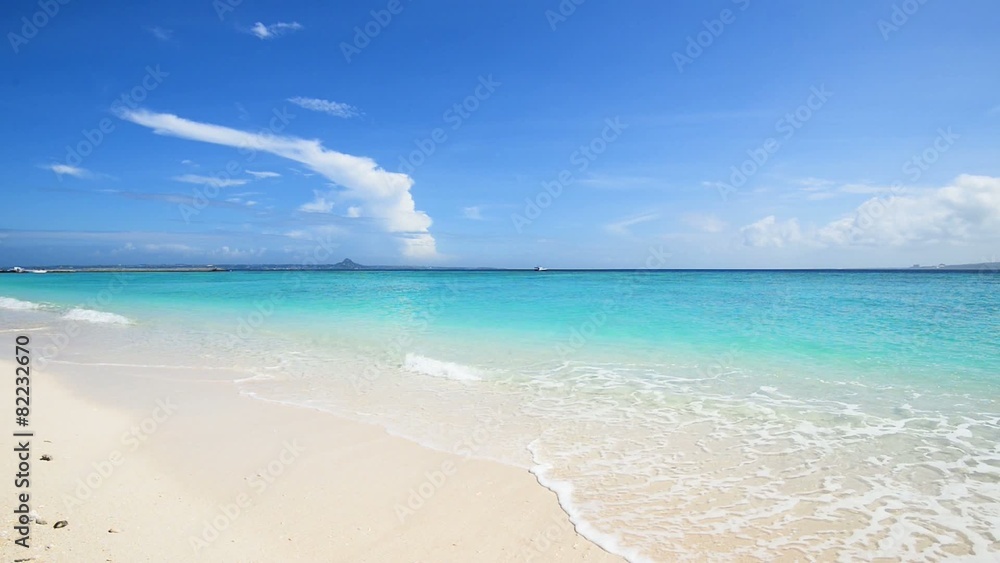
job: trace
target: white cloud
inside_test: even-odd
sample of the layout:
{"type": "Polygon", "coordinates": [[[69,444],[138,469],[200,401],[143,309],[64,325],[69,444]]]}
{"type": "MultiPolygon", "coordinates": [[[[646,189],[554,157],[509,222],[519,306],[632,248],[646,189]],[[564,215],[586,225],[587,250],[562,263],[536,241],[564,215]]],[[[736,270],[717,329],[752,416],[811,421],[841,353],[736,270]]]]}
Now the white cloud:
{"type": "Polygon", "coordinates": [[[209,252],[210,256],[231,259],[235,258],[238,259],[254,258],[262,256],[266,251],[266,247],[242,249],[227,246],[223,246],[220,248],[209,252]]]}
{"type": "Polygon", "coordinates": [[[115,256],[120,254],[131,253],[137,249],[135,245],[131,242],[127,242],[126,244],[118,248],[111,249],[109,252],[110,255],[115,256]]]}
{"type": "Polygon", "coordinates": [[[867,200],[847,215],[804,234],[796,219],[780,222],[772,215],[741,229],[744,245],[762,247],[771,246],[780,247],[797,242],[814,246],[843,247],[858,246],[881,247],[919,246],[933,244],[962,244],[981,241],[1000,241],[1000,178],[984,176],[961,175],[948,186],[918,191],[898,189],[867,200]]]}
{"type": "Polygon", "coordinates": [[[265,25],[261,22],[256,22],[249,30],[250,33],[261,39],[272,39],[291,31],[297,31],[303,29],[303,26],[297,22],[293,22],[289,23],[281,22],[269,25],[265,25]]]}
{"type": "Polygon", "coordinates": [[[926,244],[939,242],[960,243],[979,239],[1000,238],[1000,178],[983,176],[961,175],[949,186],[929,190],[901,192],[894,196],[887,195],[870,199],[862,204],[850,215],[830,223],[818,230],[815,238],[822,243],[832,245],[878,245],[897,246],[912,243],[926,244]]]}
{"type": "Polygon", "coordinates": [[[172,38],[173,30],[166,29],[158,26],[155,26],[146,28],[154,37],[162,41],[168,41],[172,38]]]}
{"type": "Polygon", "coordinates": [[[43,167],[50,170],[60,176],[67,175],[79,178],[88,178],[94,175],[88,170],[73,166],[62,164],[54,164],[43,167]]]}
{"type": "Polygon", "coordinates": [[[361,208],[354,206],[350,206],[347,211],[347,217],[352,218],[356,218],[360,217],[362,212],[361,208]]]}
{"type": "Polygon", "coordinates": [[[314,200],[304,204],[299,207],[300,211],[308,213],[330,213],[334,205],[334,201],[332,199],[332,193],[326,194],[320,191],[314,190],[314,200]]]}
{"type": "Polygon", "coordinates": [[[197,166],[197,164],[193,161],[189,159],[185,159],[181,161],[181,164],[186,165],[193,166],[197,166]]]}
{"type": "Polygon", "coordinates": [[[812,177],[807,177],[798,180],[796,183],[801,186],[803,191],[818,191],[830,188],[836,184],[834,181],[812,177]]]}
{"type": "Polygon", "coordinates": [[[275,172],[265,171],[256,171],[246,170],[246,174],[247,173],[253,176],[257,179],[273,178],[282,176],[280,174],[275,172]]]}
{"type": "Polygon", "coordinates": [[[660,217],[658,213],[648,213],[645,214],[615,222],[605,225],[605,230],[610,233],[621,236],[625,236],[630,235],[629,227],[654,220],[660,217]]]}
{"type": "Polygon", "coordinates": [[[143,249],[150,252],[164,252],[184,254],[189,254],[197,252],[199,251],[197,249],[185,244],[169,243],[165,244],[147,244],[143,246],[143,249]]]}
{"type": "Polygon", "coordinates": [[[284,236],[295,239],[308,240],[315,240],[323,238],[329,239],[330,237],[339,236],[346,234],[345,230],[335,225],[317,225],[281,233],[284,236]]]}
{"type": "Polygon", "coordinates": [[[862,183],[855,183],[851,184],[845,184],[839,187],[838,191],[842,193],[853,194],[875,194],[888,192],[891,188],[884,186],[880,186],[862,183]]]}
{"type": "Polygon", "coordinates": [[[289,171],[290,170],[296,174],[305,177],[311,177],[316,175],[312,173],[310,173],[304,172],[295,168],[289,168],[289,171]]]}
{"type": "Polygon", "coordinates": [[[723,231],[728,226],[726,222],[720,219],[716,216],[712,214],[703,214],[691,213],[683,216],[682,221],[689,226],[703,232],[710,233],[718,233],[723,231]]]}
{"type": "Polygon", "coordinates": [[[227,202],[242,205],[248,207],[256,206],[258,202],[251,200],[245,200],[240,197],[231,197],[224,200],[227,202]]]}
{"type": "Polygon", "coordinates": [[[802,240],[801,230],[796,219],[780,222],[772,215],[744,227],[740,231],[745,245],[755,247],[783,247],[787,244],[798,242],[802,240]]]}
{"type": "Polygon", "coordinates": [[[605,175],[592,174],[577,181],[579,184],[598,189],[640,189],[653,187],[657,184],[655,178],[640,176],[614,175],[605,175]]]}
{"type": "Polygon", "coordinates": [[[344,118],[349,118],[357,116],[361,114],[357,108],[348,104],[316,98],[294,97],[286,100],[298,106],[308,110],[326,113],[333,116],[344,118]]]}
{"type": "Polygon", "coordinates": [[[367,215],[378,220],[386,232],[395,235],[400,241],[404,255],[413,258],[431,258],[436,256],[435,241],[429,230],[433,220],[425,213],[415,209],[415,203],[410,192],[414,180],[405,174],[386,171],[370,158],[345,154],[325,148],[318,140],[254,133],[216,125],[192,121],[169,114],[154,113],[144,110],[125,110],[119,113],[121,118],[152,129],[155,133],[238,148],[251,146],[256,149],[298,162],[345,188],[342,197],[360,201],[367,215]]]}
{"type": "Polygon", "coordinates": [[[477,220],[483,220],[481,213],[481,206],[471,206],[463,208],[463,216],[468,219],[477,220]]]}
{"type": "Polygon", "coordinates": [[[239,179],[225,179],[199,175],[191,174],[184,174],[186,175],[177,176],[172,179],[182,182],[217,187],[226,187],[243,185],[249,182],[247,180],[239,179]]]}

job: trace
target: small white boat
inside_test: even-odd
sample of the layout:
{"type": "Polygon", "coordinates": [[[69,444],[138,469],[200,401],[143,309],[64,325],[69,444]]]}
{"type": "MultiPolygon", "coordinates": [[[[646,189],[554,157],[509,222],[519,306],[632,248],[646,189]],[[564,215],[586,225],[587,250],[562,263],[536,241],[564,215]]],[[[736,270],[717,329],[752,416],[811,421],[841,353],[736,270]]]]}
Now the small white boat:
{"type": "Polygon", "coordinates": [[[547,271],[547,268],[545,268],[541,266],[537,266],[533,269],[536,271],[547,271]]]}

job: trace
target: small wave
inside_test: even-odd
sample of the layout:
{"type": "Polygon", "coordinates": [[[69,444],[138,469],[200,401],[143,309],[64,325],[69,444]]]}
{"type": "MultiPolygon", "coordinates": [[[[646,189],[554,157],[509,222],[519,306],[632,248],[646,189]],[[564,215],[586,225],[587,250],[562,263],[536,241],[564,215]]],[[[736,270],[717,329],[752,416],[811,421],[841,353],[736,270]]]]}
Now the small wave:
{"type": "Polygon", "coordinates": [[[455,363],[441,361],[411,353],[407,353],[404,363],[404,368],[408,371],[434,377],[444,378],[462,381],[478,381],[482,379],[481,372],[471,367],[455,363]]]}
{"type": "Polygon", "coordinates": [[[24,301],[7,297],[0,297],[0,309],[15,310],[36,310],[41,308],[40,304],[28,301],[24,301]]]}
{"type": "Polygon", "coordinates": [[[80,308],[74,308],[64,315],[62,319],[107,324],[121,324],[125,325],[132,324],[131,320],[123,316],[117,314],[80,308]]]}
{"type": "Polygon", "coordinates": [[[553,465],[539,461],[539,454],[536,441],[528,444],[528,449],[534,459],[535,465],[528,470],[535,476],[538,483],[554,493],[561,508],[567,515],[575,531],[607,552],[621,556],[631,563],[649,563],[652,561],[646,557],[637,549],[623,545],[621,538],[616,534],[602,532],[599,528],[587,521],[582,512],[574,503],[574,485],[570,482],[558,480],[550,475],[553,465]]]}

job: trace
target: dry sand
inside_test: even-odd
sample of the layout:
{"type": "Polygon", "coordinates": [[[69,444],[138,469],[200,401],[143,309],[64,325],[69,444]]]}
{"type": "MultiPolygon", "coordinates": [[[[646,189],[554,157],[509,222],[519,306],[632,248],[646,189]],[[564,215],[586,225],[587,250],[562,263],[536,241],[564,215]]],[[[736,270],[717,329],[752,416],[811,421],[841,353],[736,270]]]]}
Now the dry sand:
{"type": "MultiPolygon", "coordinates": [[[[103,382],[82,380],[71,366],[59,366],[59,376],[48,373],[32,376],[31,507],[46,524],[32,523],[29,550],[15,544],[15,487],[14,420],[8,421],[0,467],[4,467],[0,561],[123,561],[621,561],[577,534],[551,492],[540,486],[529,472],[508,466],[438,452],[386,434],[383,430],[321,412],[269,403],[241,396],[230,381],[178,381],[137,374],[103,382]],[[52,527],[59,520],[69,521],[65,528],[52,527]]],[[[10,379],[9,393],[13,394],[14,364],[2,361],[0,371],[10,379]]]]}

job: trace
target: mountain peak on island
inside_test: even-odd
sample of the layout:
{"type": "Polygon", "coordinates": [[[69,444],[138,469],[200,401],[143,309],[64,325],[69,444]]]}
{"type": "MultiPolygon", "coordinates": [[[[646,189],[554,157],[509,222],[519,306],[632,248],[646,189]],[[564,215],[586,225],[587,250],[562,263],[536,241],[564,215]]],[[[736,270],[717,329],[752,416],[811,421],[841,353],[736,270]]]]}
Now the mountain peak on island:
{"type": "Polygon", "coordinates": [[[350,270],[362,269],[365,267],[354,262],[350,258],[346,258],[338,263],[332,266],[333,268],[342,269],[352,269],[350,270]]]}

